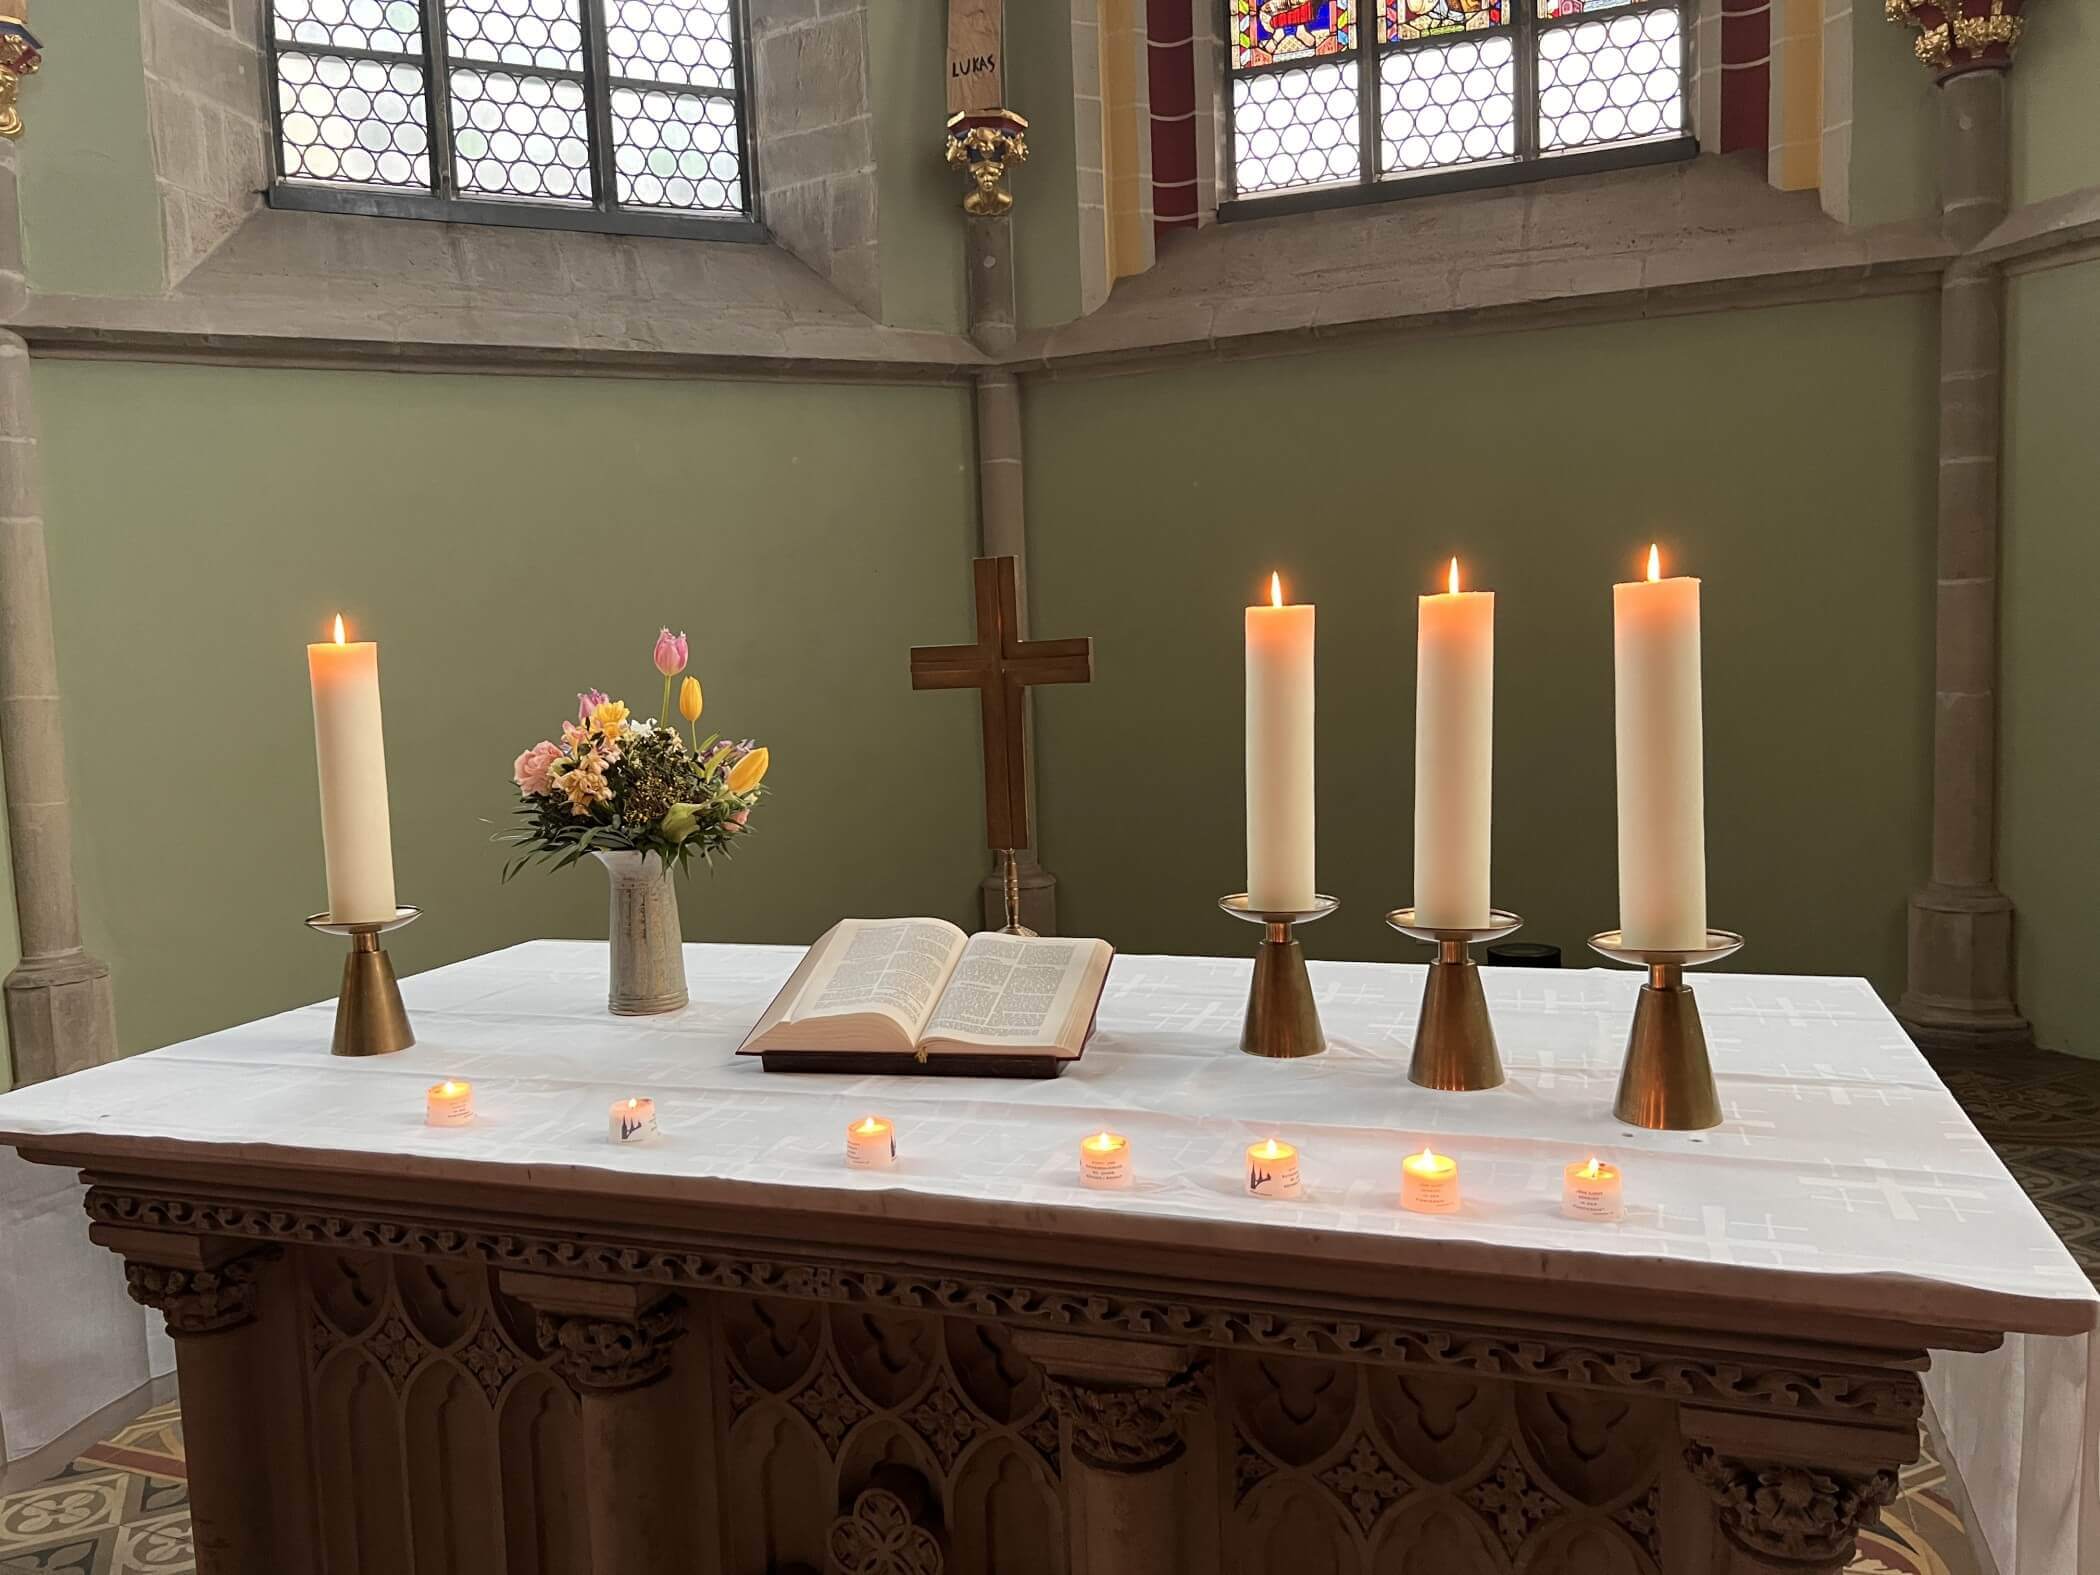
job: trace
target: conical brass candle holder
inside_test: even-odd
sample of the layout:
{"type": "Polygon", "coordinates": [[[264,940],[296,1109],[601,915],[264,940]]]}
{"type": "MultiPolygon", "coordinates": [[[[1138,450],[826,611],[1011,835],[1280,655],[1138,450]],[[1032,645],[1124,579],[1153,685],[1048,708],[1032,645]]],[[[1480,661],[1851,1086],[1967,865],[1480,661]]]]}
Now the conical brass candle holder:
{"type": "Polygon", "coordinates": [[[1648,967],[1650,977],[1639,993],[1614,1106],[1619,1120],[1654,1130],[1701,1130],[1720,1125],[1723,1115],[1696,999],[1683,977],[1684,968],[1704,965],[1730,956],[1745,944],[1741,934],[1709,930],[1704,947],[1674,950],[1626,947],[1622,932],[1614,930],[1590,937],[1589,946],[1608,959],[1648,967]]]}
{"type": "Polygon", "coordinates": [[[1444,1091],[1479,1091],[1499,1086],[1506,1081],[1477,965],[1470,957],[1470,945],[1501,939],[1522,927],[1519,915],[1491,909],[1486,927],[1454,928],[1421,925],[1414,907],[1387,913],[1384,921],[1398,932],[1436,946],[1437,952],[1428,969],[1408,1076],[1416,1085],[1444,1091]]]}
{"type": "Polygon", "coordinates": [[[359,1057],[392,1053],[413,1046],[415,1038],[389,957],[378,941],[380,934],[409,924],[421,915],[417,907],[399,907],[391,920],[337,923],[327,913],[310,916],[305,924],[322,933],[350,939],[337,1007],[331,1052],[336,1056],[359,1057]]]}
{"type": "Polygon", "coordinates": [[[1301,946],[1294,936],[1294,926],[1326,917],[1340,907],[1337,898],[1317,894],[1312,909],[1270,911],[1251,908],[1247,893],[1221,897],[1219,907],[1234,917],[1266,926],[1257,958],[1239,1047],[1246,1053],[1269,1058],[1300,1058],[1324,1052],[1326,1045],[1301,946]]]}

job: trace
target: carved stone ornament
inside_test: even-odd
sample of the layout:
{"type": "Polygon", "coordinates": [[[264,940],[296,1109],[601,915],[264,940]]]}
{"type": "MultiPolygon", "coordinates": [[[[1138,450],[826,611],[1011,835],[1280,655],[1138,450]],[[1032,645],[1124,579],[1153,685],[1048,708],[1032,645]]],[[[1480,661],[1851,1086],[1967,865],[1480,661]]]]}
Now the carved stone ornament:
{"type": "Polygon", "coordinates": [[[1945,77],[1976,69],[2007,69],[2025,25],[2021,12],[2026,0],[1884,0],[1888,20],[1921,29],[1913,46],[1919,59],[1945,77]]]}
{"type": "Polygon", "coordinates": [[[1072,1454],[1082,1463],[1103,1470],[1128,1473],[1145,1472],[1171,1463],[1185,1451],[1181,1420],[1206,1399],[1200,1370],[1193,1370],[1164,1385],[1097,1385],[1045,1374],[1045,1389],[1051,1405],[1070,1427],[1072,1454]]]}
{"type": "Polygon", "coordinates": [[[37,71],[42,63],[41,44],[20,19],[12,16],[0,15],[0,136],[17,139],[24,129],[17,103],[21,80],[37,71]]]}
{"type": "Polygon", "coordinates": [[[946,162],[968,174],[972,185],[961,203],[966,213],[980,217],[1001,216],[1012,209],[1014,198],[1000,186],[1008,166],[1027,161],[1026,120],[1011,110],[999,109],[980,112],[960,112],[950,117],[947,124],[946,162]]]}
{"type": "Polygon", "coordinates": [[[124,1266],[128,1292],[135,1302],[164,1313],[170,1334],[188,1338],[234,1329],[253,1320],[257,1294],[255,1279],[259,1258],[251,1254],[209,1269],[173,1268],[127,1260],[124,1266]]]}
{"type": "Polygon", "coordinates": [[[1912,1372],[1823,1369],[1771,1360],[1615,1346],[1566,1335],[1475,1330],[1445,1322],[1161,1297],[1138,1290],[1076,1289],[1012,1278],[901,1272],[754,1255],[730,1247],[597,1241],[576,1233],[419,1222],[343,1209],[169,1197],[95,1186],[84,1203],[92,1222],[350,1251],[373,1251],[479,1262],[496,1268],[938,1314],[1067,1332],[1158,1339],[1259,1353],[1308,1356],[1472,1377],[1563,1384],[1815,1419],[1914,1424],[1923,1412],[1922,1388],[1912,1372]]]}
{"type": "Polygon", "coordinates": [[[666,1301],[630,1320],[545,1311],[536,1314],[536,1339],[552,1365],[579,1391],[616,1392],[642,1387],[660,1378],[668,1368],[670,1346],[684,1330],[680,1307],[676,1301],[666,1301]]]}
{"type": "Polygon", "coordinates": [[[870,1487],[858,1495],[851,1510],[833,1522],[826,1541],[831,1570],[837,1575],[943,1575],[947,1564],[938,1536],[917,1522],[903,1496],[882,1487],[870,1487]]]}
{"type": "Polygon", "coordinates": [[[1726,1537],[1746,1551],[1766,1559],[1843,1567],[1851,1562],[1858,1532],[1879,1523],[1881,1508],[1894,1500],[1900,1488],[1896,1471],[1886,1468],[1862,1475],[1843,1474],[1791,1464],[1754,1464],[1728,1457],[1701,1443],[1688,1443],[1684,1456],[1694,1478],[1707,1488],[1719,1504],[1719,1522],[1726,1537]]]}

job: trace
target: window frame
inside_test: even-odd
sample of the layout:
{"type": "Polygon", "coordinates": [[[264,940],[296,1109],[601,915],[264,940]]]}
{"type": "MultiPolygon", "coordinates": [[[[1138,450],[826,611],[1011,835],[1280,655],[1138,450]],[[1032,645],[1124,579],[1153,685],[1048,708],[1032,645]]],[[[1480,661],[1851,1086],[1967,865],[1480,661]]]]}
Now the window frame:
{"type": "Polygon", "coordinates": [[[1575,175],[1679,162],[1699,153],[1692,110],[1696,0],[1640,0],[1573,17],[1540,21],[1537,0],[1510,0],[1511,20],[1500,27],[1449,31],[1422,38],[1380,43],[1384,0],[1356,0],[1355,44],[1328,56],[1304,54],[1245,68],[1233,66],[1233,0],[1219,0],[1224,57],[1219,222],[1226,222],[1393,201],[1471,189],[1492,189],[1575,175]],[[1561,152],[1539,151],[1537,41],[1544,31],[1569,30],[1584,23],[1661,11],[1678,13],[1678,72],[1684,109],[1682,130],[1675,134],[1561,152]],[[1381,172],[1383,61],[1389,55],[1499,37],[1511,39],[1516,152],[1509,158],[1413,173],[1381,172]],[[1233,96],[1236,81],[1326,63],[1355,63],[1358,82],[1357,133],[1359,172],[1356,180],[1242,195],[1237,190],[1238,142],[1233,96]]]}
{"type": "Polygon", "coordinates": [[[252,0],[261,10],[262,75],[271,136],[270,179],[264,200],[274,209],[593,233],[758,242],[770,239],[759,215],[759,184],[748,115],[752,91],[745,0],[729,0],[728,11],[736,86],[734,91],[613,76],[609,68],[604,0],[576,0],[583,37],[581,70],[453,59],[445,26],[445,0],[415,0],[424,41],[420,53],[403,54],[339,45],[309,45],[277,37],[274,0],[252,0]],[[417,66],[423,73],[431,185],[428,191],[306,179],[287,173],[278,64],[281,47],[297,54],[417,66]],[[592,200],[587,204],[459,192],[452,130],[450,77],[455,64],[575,82],[583,89],[590,144],[592,200]],[[612,91],[617,88],[731,98],[736,110],[741,214],[621,206],[617,200],[611,115],[612,91]]]}

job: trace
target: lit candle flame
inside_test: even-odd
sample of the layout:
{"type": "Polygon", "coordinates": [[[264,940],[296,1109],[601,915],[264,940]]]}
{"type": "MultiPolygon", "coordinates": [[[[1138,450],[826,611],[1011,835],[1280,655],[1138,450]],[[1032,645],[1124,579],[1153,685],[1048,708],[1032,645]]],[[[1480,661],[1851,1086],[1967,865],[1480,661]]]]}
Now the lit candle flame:
{"type": "Polygon", "coordinates": [[[456,1096],[462,1090],[464,1085],[448,1079],[441,1086],[439,1091],[441,1095],[448,1097],[456,1096]]]}
{"type": "Polygon", "coordinates": [[[637,1109],[639,1102],[637,1098],[630,1097],[626,1103],[629,1111],[637,1109]]]}
{"type": "Polygon", "coordinates": [[[1117,1140],[1114,1135],[1105,1129],[1087,1140],[1086,1146],[1094,1150],[1105,1152],[1112,1150],[1116,1145],[1117,1140]]]}
{"type": "Polygon", "coordinates": [[[1455,595],[1460,592],[1460,579],[1458,561],[1454,555],[1449,563],[1448,585],[1449,593],[1455,595]]]}
{"type": "Polygon", "coordinates": [[[1272,570],[1271,583],[1271,606],[1279,608],[1284,605],[1280,581],[1280,574],[1272,570]]]}
{"type": "Polygon", "coordinates": [[[345,623],[342,615],[339,611],[334,617],[333,628],[334,643],[340,646],[346,644],[345,623]]]}
{"type": "Polygon", "coordinates": [[[1592,1155],[1584,1168],[1580,1173],[1583,1179],[1598,1179],[1602,1173],[1602,1168],[1597,1157],[1592,1155]]]}
{"type": "Polygon", "coordinates": [[[1419,1162],[1425,1166],[1433,1165],[1436,1157],[1430,1147],[1425,1144],[1425,1148],[1418,1158],[1419,1162]]]}
{"type": "Polygon", "coordinates": [[[1646,579],[1652,583],[1661,579],[1660,570],[1659,549],[1656,543],[1651,543],[1647,564],[1646,579]]]}
{"type": "Polygon", "coordinates": [[[1268,1138],[1257,1153],[1262,1159],[1274,1159],[1282,1156],[1283,1150],[1273,1136],[1268,1138]]]}
{"type": "Polygon", "coordinates": [[[872,1115],[867,1117],[859,1124],[856,1130],[864,1134],[872,1135],[878,1133],[881,1129],[881,1123],[872,1115]]]}

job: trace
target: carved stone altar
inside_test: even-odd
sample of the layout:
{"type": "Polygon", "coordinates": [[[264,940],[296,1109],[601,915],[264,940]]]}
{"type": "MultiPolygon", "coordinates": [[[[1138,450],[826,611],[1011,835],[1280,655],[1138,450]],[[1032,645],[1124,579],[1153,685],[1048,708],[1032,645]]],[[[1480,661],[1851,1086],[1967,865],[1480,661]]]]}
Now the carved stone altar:
{"type": "MultiPolygon", "coordinates": [[[[1548,1571],[1590,1574],[1841,1569],[1918,1447],[1920,1332],[1832,1319],[1819,1340],[1664,1327],[1688,1309],[1658,1305],[1656,1328],[1426,1305],[1381,1274],[1312,1276],[1295,1304],[1220,1261],[1073,1268],[1083,1244],[1010,1235],[1002,1263],[966,1234],[907,1243],[878,1228],[849,1258],[795,1235],[790,1216],[549,1220],[493,1188],[438,1203],[364,1176],[336,1194],[232,1169],[150,1181],[102,1170],[87,1195],[94,1238],[124,1255],[134,1296],[166,1312],[178,1343],[202,1574],[438,1568],[537,1575],[595,1570],[850,1575],[1145,1575],[1283,1569],[1382,1574],[1548,1571]]],[[[1988,1345],[1973,1334],[1939,1331],[1936,1344],[1988,1345]]]]}

